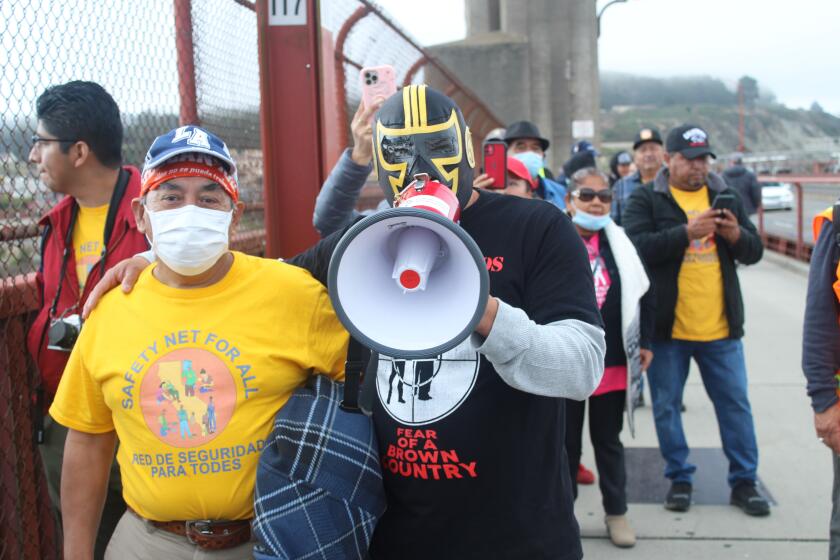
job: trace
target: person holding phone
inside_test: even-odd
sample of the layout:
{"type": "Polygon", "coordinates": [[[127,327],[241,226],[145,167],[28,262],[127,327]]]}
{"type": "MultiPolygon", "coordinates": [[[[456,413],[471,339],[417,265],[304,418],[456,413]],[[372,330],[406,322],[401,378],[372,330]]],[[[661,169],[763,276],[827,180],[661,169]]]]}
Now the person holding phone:
{"type": "Polygon", "coordinates": [[[638,249],[650,272],[657,296],[656,324],[653,341],[653,351],[656,357],[648,371],[655,423],[661,452],[666,462],[665,476],[672,482],[664,507],[673,511],[687,511],[691,505],[692,476],[697,467],[687,462],[689,451],[682,424],[680,407],[691,358],[697,362],[707,392],[715,407],[724,451],[730,463],[728,481],[732,489],[731,502],[749,515],[764,516],[770,513],[769,503],[756,489],[758,453],[754,424],[747,392],[747,375],[742,342],[744,331],[743,303],[735,263],[754,264],[762,258],[763,245],[738,196],[718,175],[710,171],[710,159],[714,157],[706,131],[699,126],[687,124],[671,129],[665,143],[667,168],[660,170],[653,183],[637,188],[629,198],[623,217],[623,225],[638,249]]]}
{"type": "Polygon", "coordinates": [[[514,157],[507,156],[507,178],[505,188],[500,191],[507,195],[518,196],[522,198],[534,198],[537,187],[537,183],[531,176],[525,164],[514,157]]]}
{"type": "MultiPolygon", "coordinates": [[[[610,211],[613,195],[605,174],[590,166],[574,171],[569,178],[569,193],[566,198],[567,211],[587,250],[599,309],[605,326],[606,349],[604,374],[598,387],[586,401],[568,399],[566,405],[566,447],[572,479],[576,479],[580,463],[585,407],[589,404],[589,431],[595,454],[607,530],[611,541],[616,547],[627,548],[636,545],[636,536],[627,519],[626,475],[624,449],[620,439],[625,408],[631,421],[637,393],[641,390],[642,372],[649,367],[654,356],[650,349],[655,311],[655,303],[646,272],[637,251],[622,229],[611,220],[610,211]]],[[[573,483],[573,492],[577,497],[577,484],[573,483]]]]}
{"type": "MultiPolygon", "coordinates": [[[[534,198],[534,193],[537,185],[535,180],[531,176],[526,166],[516,158],[508,156],[502,152],[506,161],[503,168],[506,174],[504,182],[502,186],[495,186],[500,182],[500,178],[494,178],[494,183],[484,188],[487,190],[495,190],[500,193],[525,198],[534,198]]],[[[488,165],[485,159],[485,168],[488,165]]]]}

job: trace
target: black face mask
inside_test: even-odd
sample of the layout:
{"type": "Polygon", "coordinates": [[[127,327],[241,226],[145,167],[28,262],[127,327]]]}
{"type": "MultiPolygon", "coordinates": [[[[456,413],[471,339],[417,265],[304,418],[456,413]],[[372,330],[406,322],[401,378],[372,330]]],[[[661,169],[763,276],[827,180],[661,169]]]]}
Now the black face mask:
{"type": "Polygon", "coordinates": [[[389,98],[377,113],[374,132],[374,159],[380,184],[389,200],[395,198],[413,181],[416,174],[427,173],[431,178],[449,187],[456,195],[462,209],[466,205],[472,192],[473,172],[475,163],[471,135],[460,111],[453,101],[439,92],[424,85],[411,85],[389,98]]]}

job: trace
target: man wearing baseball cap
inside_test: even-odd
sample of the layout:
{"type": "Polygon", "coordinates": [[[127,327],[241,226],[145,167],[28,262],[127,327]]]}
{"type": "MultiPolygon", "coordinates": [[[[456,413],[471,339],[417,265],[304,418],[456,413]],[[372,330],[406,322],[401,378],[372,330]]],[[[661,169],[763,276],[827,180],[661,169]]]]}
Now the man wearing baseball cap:
{"type": "Polygon", "coordinates": [[[664,151],[662,137],[657,129],[645,127],[639,130],[634,138],[633,147],[633,161],[636,166],[636,171],[627,176],[617,180],[613,186],[613,200],[611,215],[614,221],[620,225],[623,211],[630,196],[639,186],[652,182],[663,165],[664,161],[664,151]]]}
{"type": "Polygon", "coordinates": [[[507,156],[507,183],[505,188],[501,192],[505,194],[527,198],[534,198],[534,193],[537,187],[537,181],[532,178],[530,173],[525,165],[515,157],[507,156]]]}
{"type": "Polygon", "coordinates": [[[67,558],[90,558],[115,444],[119,439],[118,459],[128,508],[109,545],[106,558],[193,558],[212,550],[214,558],[252,558],[250,529],[257,462],[276,413],[313,370],[340,378],[347,349],[347,335],[334,314],[325,288],[299,267],[230,251],[228,242],[242,214],[236,167],[223,141],[205,129],[186,125],[157,138],[150,148],[142,174],[140,196],[131,201],[138,228],[149,238],[158,262],[142,272],[131,294],[115,290],[104,296],[81,331],[49,413],[69,429],[62,473],[62,503],[64,514],[64,550],[67,558]]]}
{"type": "Polygon", "coordinates": [[[758,452],[754,426],[747,390],[747,376],[742,343],[744,319],[743,304],[735,263],[754,264],[762,258],[762,243],[738,196],[717,174],[709,172],[710,160],[714,156],[707,132],[699,126],[687,124],[672,129],[667,136],[665,160],[669,166],[659,171],[653,183],[636,189],[629,199],[623,218],[624,226],[646,263],[657,294],[657,315],[652,349],[656,357],[648,371],[655,423],[661,452],[666,462],[665,475],[672,483],[665,501],[666,510],[687,511],[691,504],[693,465],[687,462],[689,451],[682,424],[680,407],[691,358],[697,362],[707,392],[715,407],[724,451],[730,463],[728,481],[731,488],[731,503],[750,515],[761,516],[770,514],[768,501],[756,491],[758,452]]]}

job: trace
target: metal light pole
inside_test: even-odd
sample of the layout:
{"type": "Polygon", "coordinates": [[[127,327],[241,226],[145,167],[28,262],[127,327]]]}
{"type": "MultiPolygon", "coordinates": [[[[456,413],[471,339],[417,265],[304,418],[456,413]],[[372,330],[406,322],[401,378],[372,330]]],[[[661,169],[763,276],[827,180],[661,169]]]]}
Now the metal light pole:
{"type": "Polygon", "coordinates": [[[739,81],[737,91],[738,95],[739,117],[739,142],[738,151],[743,153],[745,148],[745,111],[744,102],[743,85],[741,81],[739,81]]]}
{"type": "Polygon", "coordinates": [[[600,37],[601,31],[601,18],[603,14],[606,10],[608,8],[614,4],[627,2],[627,0],[611,0],[601,8],[597,15],[597,36],[600,37]]]}

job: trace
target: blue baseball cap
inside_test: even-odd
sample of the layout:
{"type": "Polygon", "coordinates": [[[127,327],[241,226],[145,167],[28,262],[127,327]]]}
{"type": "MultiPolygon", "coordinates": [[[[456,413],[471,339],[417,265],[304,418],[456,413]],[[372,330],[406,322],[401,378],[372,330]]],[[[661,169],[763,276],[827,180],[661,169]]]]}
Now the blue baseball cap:
{"type": "Polygon", "coordinates": [[[587,151],[592,152],[597,157],[598,153],[592,143],[586,140],[580,140],[572,146],[570,155],[574,155],[581,152],[587,151]]]}
{"type": "Polygon", "coordinates": [[[156,138],[149,149],[145,157],[143,171],[156,168],[175,156],[187,153],[198,153],[213,156],[227,165],[229,174],[236,175],[236,165],[225,143],[217,136],[211,132],[198,126],[188,125],[174,129],[167,133],[156,138]]]}

